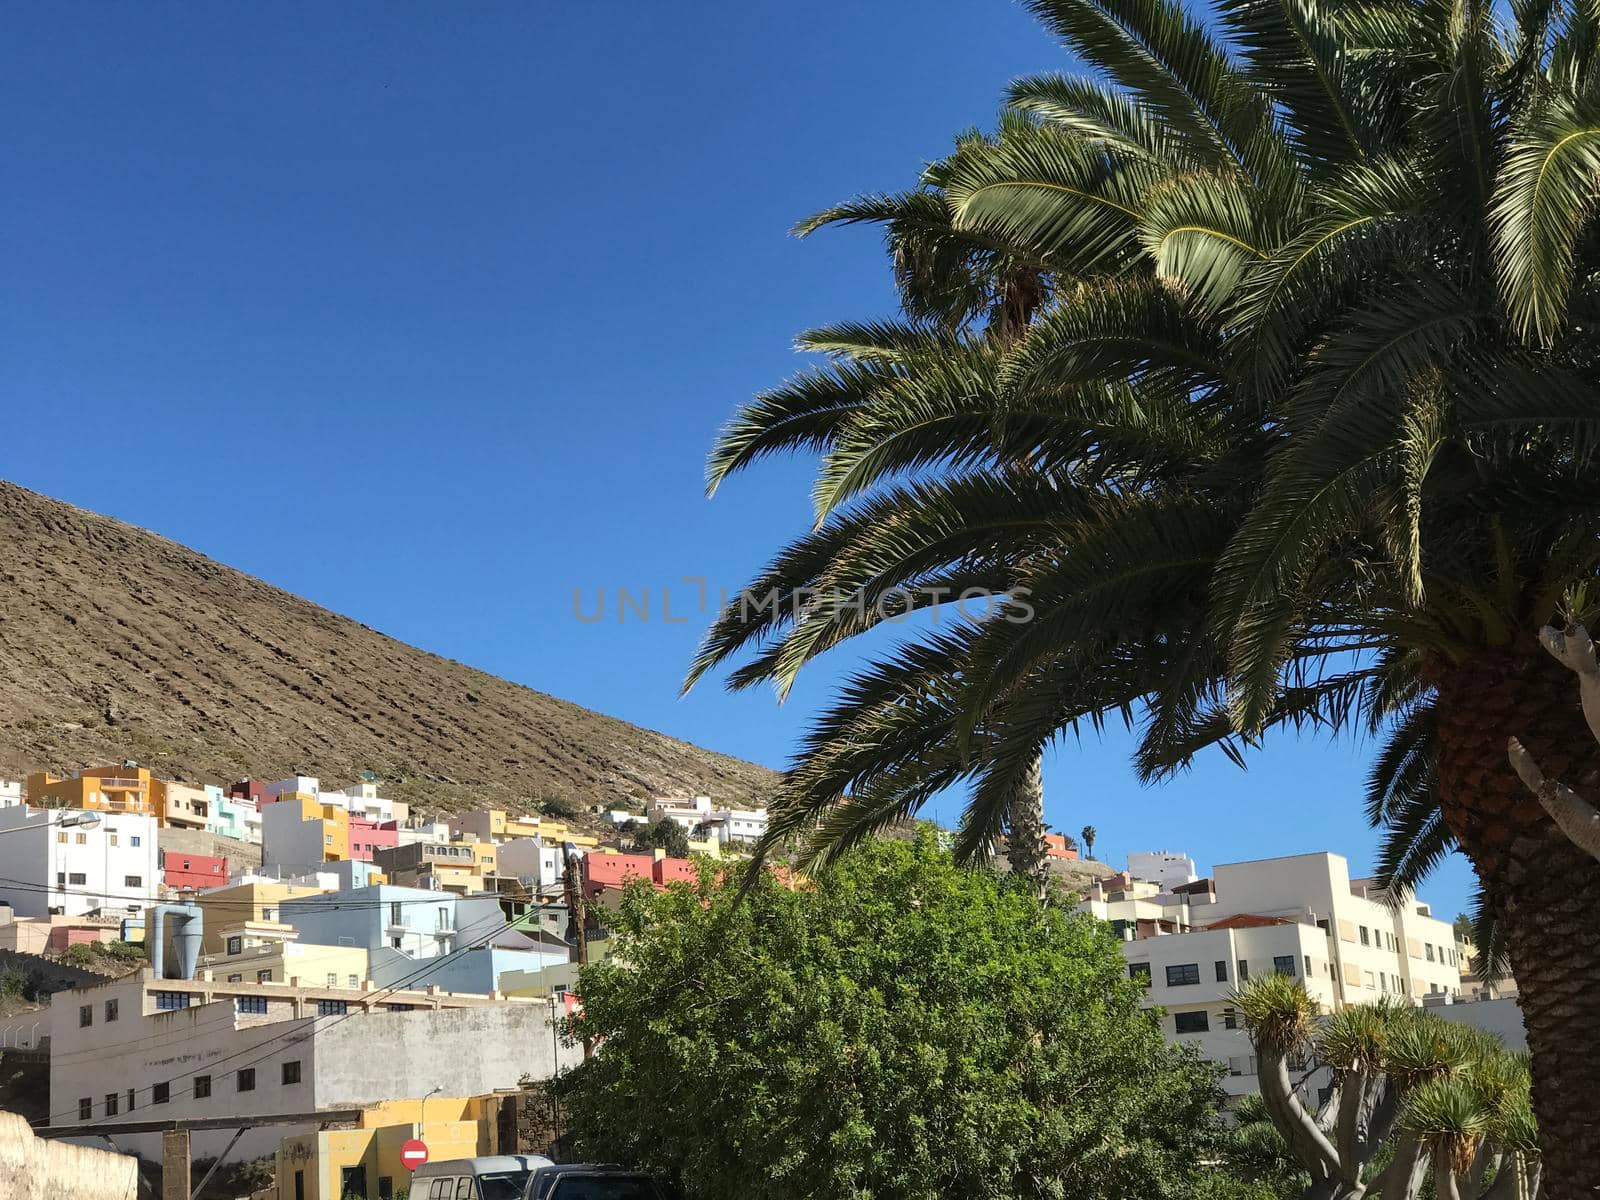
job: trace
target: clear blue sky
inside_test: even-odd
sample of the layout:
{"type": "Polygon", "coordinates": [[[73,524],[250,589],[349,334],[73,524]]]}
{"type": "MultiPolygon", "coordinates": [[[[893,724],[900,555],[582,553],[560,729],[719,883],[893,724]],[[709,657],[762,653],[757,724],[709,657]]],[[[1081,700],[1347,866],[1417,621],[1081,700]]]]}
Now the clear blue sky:
{"type": "MultiPolygon", "coordinates": [[[[798,217],[859,191],[902,187],[964,127],[989,123],[1010,77],[1069,63],[1009,0],[886,0],[812,3],[523,2],[474,4],[10,5],[0,48],[5,288],[0,304],[0,476],[149,528],[400,638],[606,712],[778,767],[838,668],[822,669],[780,708],[769,693],[676,692],[704,620],[683,575],[734,588],[807,517],[807,463],[772,464],[704,499],[703,453],[734,405],[800,367],[791,338],[810,324],[886,313],[893,301],[875,233],[837,231],[801,244],[785,232],[798,217]],[[617,587],[652,590],[652,620],[615,621],[617,587]],[[590,608],[604,586],[610,618],[591,625],[574,619],[575,588],[590,608]],[[687,624],[662,622],[660,588],[671,585],[687,624]]],[[[1282,742],[1243,773],[1216,756],[1162,789],[1140,789],[1127,770],[1124,738],[1067,746],[1047,765],[1048,819],[1070,831],[1093,822],[1104,858],[1141,848],[1184,848],[1203,864],[1328,847],[1365,871],[1374,842],[1359,813],[1366,747],[1282,742]]],[[[1468,874],[1458,860],[1425,893],[1449,916],[1465,899],[1468,874]]]]}

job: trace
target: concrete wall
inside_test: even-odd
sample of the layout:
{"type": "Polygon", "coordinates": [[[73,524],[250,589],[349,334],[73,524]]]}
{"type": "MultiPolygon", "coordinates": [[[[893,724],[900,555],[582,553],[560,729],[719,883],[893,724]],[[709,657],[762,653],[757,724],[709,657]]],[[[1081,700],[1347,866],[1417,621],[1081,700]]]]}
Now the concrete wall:
{"type": "Polygon", "coordinates": [[[552,1007],[544,1004],[517,1004],[464,1009],[380,1013],[355,1017],[319,1031],[316,1038],[316,1108],[362,1106],[396,1098],[419,1097],[438,1086],[444,1095],[473,1096],[516,1087],[524,1076],[541,1081],[582,1062],[581,1046],[558,1045],[551,1021],[552,1007]]]}
{"type": "Polygon", "coordinates": [[[1498,1036],[1508,1049],[1515,1052],[1526,1052],[1527,1038],[1523,1017],[1515,998],[1498,999],[1426,1006],[1429,1012],[1449,1021],[1469,1024],[1498,1036]]]}
{"type": "Polygon", "coordinates": [[[7,1200],[136,1200],[138,1188],[137,1162],[132,1156],[35,1137],[23,1117],[0,1111],[0,1196],[7,1200]]]}

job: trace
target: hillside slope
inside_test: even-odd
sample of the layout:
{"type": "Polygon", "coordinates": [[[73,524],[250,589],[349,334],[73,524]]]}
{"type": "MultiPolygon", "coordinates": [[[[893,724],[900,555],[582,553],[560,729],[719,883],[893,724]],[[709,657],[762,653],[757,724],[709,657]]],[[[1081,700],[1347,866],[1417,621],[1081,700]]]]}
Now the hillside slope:
{"type": "Polygon", "coordinates": [[[429,810],[453,811],[481,800],[525,805],[540,795],[556,794],[580,804],[609,803],[646,794],[701,792],[731,801],[756,797],[774,781],[768,770],[590,711],[407,645],[204,557],[168,539],[0,481],[0,778],[43,767],[60,772],[131,757],[167,777],[204,782],[305,773],[341,785],[367,769],[386,780],[385,792],[429,810]]]}

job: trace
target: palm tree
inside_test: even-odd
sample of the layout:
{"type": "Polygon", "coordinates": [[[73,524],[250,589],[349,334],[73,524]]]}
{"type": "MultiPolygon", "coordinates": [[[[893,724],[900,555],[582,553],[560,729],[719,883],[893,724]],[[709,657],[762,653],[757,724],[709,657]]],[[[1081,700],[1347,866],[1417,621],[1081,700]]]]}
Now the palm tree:
{"type": "Polygon", "coordinates": [[[1097,832],[1093,825],[1085,825],[1081,831],[1080,837],[1086,859],[1092,859],[1097,832]]]}
{"type": "Polygon", "coordinates": [[[905,301],[903,320],[827,327],[801,339],[827,360],[743,409],[711,456],[712,486],[770,453],[817,452],[816,528],[787,548],[711,628],[690,678],[742,657],[731,683],[789,685],[806,662],[907,610],[915,633],[862,668],[810,730],[774,810],[768,845],[799,835],[820,862],[954,786],[971,790],[955,850],[970,859],[989,853],[1042,750],[1066,729],[1120,718],[1138,726],[1137,769],[1156,779],[1212,745],[1235,757],[1279,727],[1368,728],[1385,736],[1372,794],[1379,819],[1401,823],[1416,864],[1458,844],[1474,863],[1522,987],[1549,1194],[1557,1200],[1600,1187],[1600,1133],[1570,1101],[1600,1087],[1600,970],[1591,917],[1600,907],[1600,863],[1562,833],[1506,762],[1508,733],[1551,775],[1592,796],[1600,762],[1562,666],[1537,646],[1541,627],[1596,616],[1600,349],[1591,332],[1600,301],[1600,240],[1584,221],[1600,170],[1600,19],[1584,6],[1515,5],[1508,18],[1481,2],[1309,6],[1282,0],[1232,0],[1205,23],[1169,0],[1033,0],[1032,6],[1097,77],[1021,79],[995,135],[966,137],[908,193],[853,202],[812,222],[884,221],[905,301]],[[949,599],[968,590],[998,599],[985,613],[951,618],[949,599]],[[1008,281],[1027,281],[1015,304],[997,303],[1008,281]]]}

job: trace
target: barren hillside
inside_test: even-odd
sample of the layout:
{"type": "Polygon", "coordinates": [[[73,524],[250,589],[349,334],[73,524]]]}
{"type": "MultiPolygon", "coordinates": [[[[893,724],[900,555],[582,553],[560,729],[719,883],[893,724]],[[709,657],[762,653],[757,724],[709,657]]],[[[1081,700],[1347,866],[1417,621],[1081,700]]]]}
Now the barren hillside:
{"type": "Polygon", "coordinates": [[[616,720],[404,644],[141,529],[0,482],[0,778],[43,766],[60,772],[131,757],[168,778],[221,783],[242,774],[273,779],[298,771],[341,785],[368,769],[387,781],[385,792],[428,809],[451,811],[480,799],[519,805],[549,793],[586,805],[655,793],[700,791],[733,801],[759,795],[775,777],[766,769],[616,720]]]}

